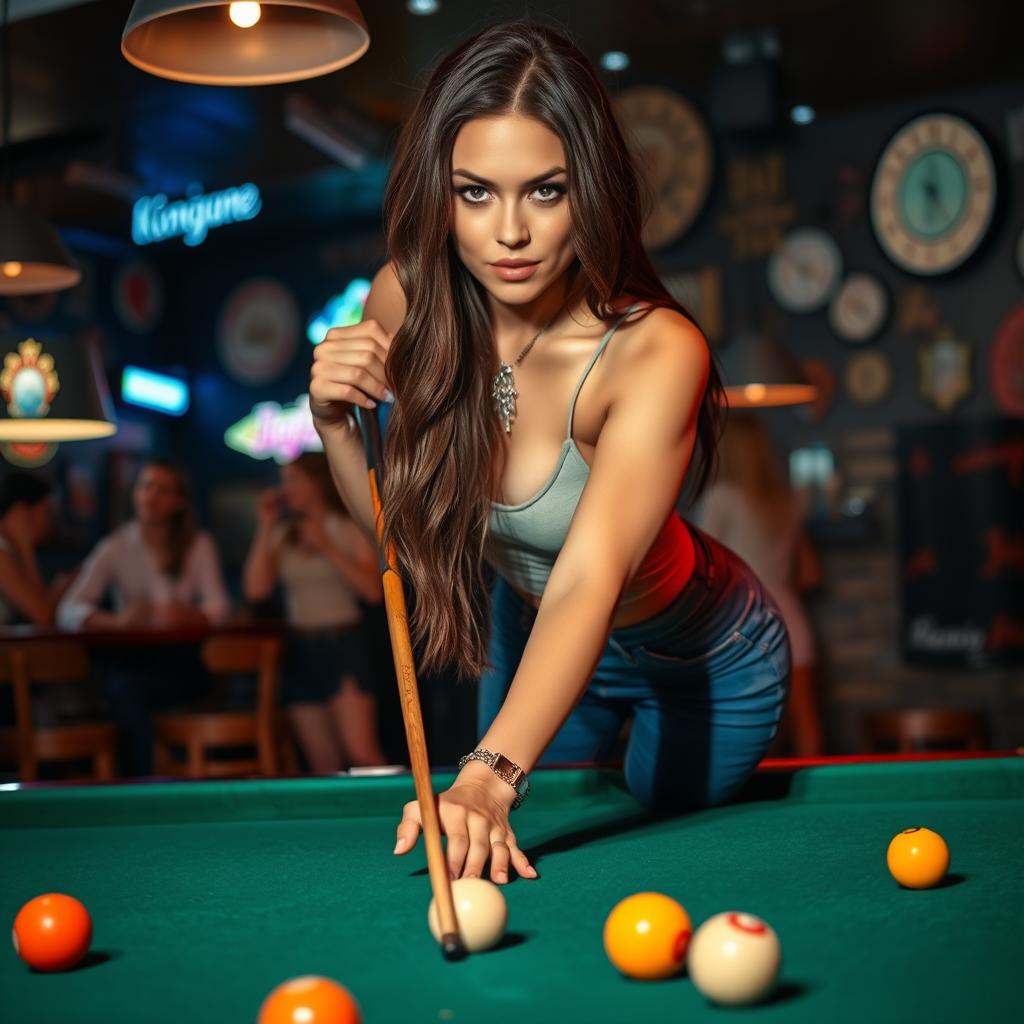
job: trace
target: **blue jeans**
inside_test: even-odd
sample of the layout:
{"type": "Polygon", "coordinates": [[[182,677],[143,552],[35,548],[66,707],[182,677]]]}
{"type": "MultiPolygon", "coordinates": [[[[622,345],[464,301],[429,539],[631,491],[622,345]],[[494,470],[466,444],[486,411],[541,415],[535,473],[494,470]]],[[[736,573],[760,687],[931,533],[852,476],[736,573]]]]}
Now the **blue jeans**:
{"type": "MultiPolygon", "coordinates": [[[[775,737],[789,688],[790,653],[787,633],[781,614],[752,570],[733,552],[688,523],[694,538],[696,562],[692,578],[668,607],[651,619],[612,631],[584,695],[541,758],[541,764],[586,762],[607,759],[627,717],[633,718],[624,761],[625,780],[634,797],[650,807],[676,810],[713,806],[728,800],[752,773],[775,737]]],[[[489,652],[491,666],[480,679],[478,710],[479,735],[483,735],[499,711],[525,648],[537,612],[499,578],[492,592],[492,625],[489,652]]]]}

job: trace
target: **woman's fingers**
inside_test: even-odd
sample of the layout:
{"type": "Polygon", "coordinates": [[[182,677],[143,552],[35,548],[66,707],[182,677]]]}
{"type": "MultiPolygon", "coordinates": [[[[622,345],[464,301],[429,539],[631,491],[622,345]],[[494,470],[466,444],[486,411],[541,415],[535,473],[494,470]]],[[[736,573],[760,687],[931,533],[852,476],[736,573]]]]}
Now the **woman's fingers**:
{"type": "Polygon", "coordinates": [[[508,839],[509,844],[510,858],[513,865],[520,876],[526,878],[537,878],[537,872],[530,863],[528,858],[518,846],[514,837],[508,839]]]}
{"type": "Polygon", "coordinates": [[[396,830],[397,840],[393,853],[401,855],[406,853],[415,846],[421,827],[418,802],[412,801],[403,807],[403,817],[396,830]]]}
{"type": "Polygon", "coordinates": [[[507,884],[510,855],[510,847],[504,840],[492,840],[490,853],[491,857],[491,867],[490,872],[491,880],[498,884],[507,884]]]}
{"type": "Polygon", "coordinates": [[[468,820],[469,850],[463,871],[463,877],[470,877],[479,878],[483,876],[483,871],[491,851],[490,838],[492,831],[490,824],[482,817],[475,815],[470,815],[468,820]]]}

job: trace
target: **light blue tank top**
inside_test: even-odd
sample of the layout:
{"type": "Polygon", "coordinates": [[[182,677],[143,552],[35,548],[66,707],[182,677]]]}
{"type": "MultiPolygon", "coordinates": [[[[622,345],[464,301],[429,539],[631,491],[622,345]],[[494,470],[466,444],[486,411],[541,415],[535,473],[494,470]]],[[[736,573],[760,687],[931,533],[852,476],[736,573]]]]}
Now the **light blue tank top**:
{"type": "Polygon", "coordinates": [[[492,502],[488,543],[488,557],[497,572],[522,591],[539,596],[543,591],[555,561],[566,539],[573,517],[589,475],[589,467],[571,435],[575,405],[584,382],[618,327],[639,305],[634,303],[617,319],[601,340],[578,381],[569,407],[566,436],[553,472],[542,488],[527,501],[514,505],[492,502]]]}

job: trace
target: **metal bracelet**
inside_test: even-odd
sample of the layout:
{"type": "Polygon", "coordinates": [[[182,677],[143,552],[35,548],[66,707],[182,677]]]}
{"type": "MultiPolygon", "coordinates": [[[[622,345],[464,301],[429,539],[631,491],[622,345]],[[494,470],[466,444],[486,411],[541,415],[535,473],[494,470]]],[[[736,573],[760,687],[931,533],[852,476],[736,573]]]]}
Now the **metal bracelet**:
{"type": "Polygon", "coordinates": [[[516,791],[516,796],[511,806],[511,811],[519,808],[530,792],[530,782],[522,768],[503,755],[479,748],[459,759],[458,767],[460,771],[470,760],[480,761],[488,765],[496,775],[511,786],[516,791]],[[507,764],[499,766],[499,761],[503,761],[507,764]]]}

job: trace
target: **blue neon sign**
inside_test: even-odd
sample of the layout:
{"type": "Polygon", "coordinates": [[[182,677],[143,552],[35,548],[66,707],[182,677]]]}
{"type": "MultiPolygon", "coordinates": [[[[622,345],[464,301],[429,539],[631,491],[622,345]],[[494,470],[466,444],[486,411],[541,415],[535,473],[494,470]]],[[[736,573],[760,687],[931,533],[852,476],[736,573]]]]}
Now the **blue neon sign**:
{"type": "Polygon", "coordinates": [[[258,187],[250,182],[243,185],[205,194],[200,184],[189,186],[183,199],[171,200],[163,193],[138,199],[133,206],[132,237],[138,246],[181,236],[186,245],[197,246],[205,240],[210,229],[255,218],[262,208],[262,199],[258,187]]]}
{"type": "Polygon", "coordinates": [[[133,366],[127,366],[123,369],[121,395],[124,402],[170,415],[177,416],[183,415],[189,407],[190,393],[187,383],[177,378],[133,366]]]}
{"type": "Polygon", "coordinates": [[[335,295],[325,304],[324,308],[311,318],[307,327],[307,336],[312,344],[316,345],[323,341],[328,330],[333,327],[349,326],[360,323],[363,317],[363,308],[371,288],[371,282],[363,278],[355,278],[348,284],[343,293],[335,295]]]}

